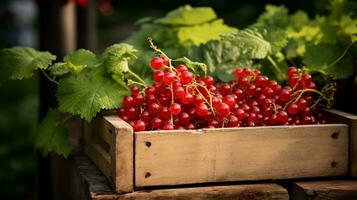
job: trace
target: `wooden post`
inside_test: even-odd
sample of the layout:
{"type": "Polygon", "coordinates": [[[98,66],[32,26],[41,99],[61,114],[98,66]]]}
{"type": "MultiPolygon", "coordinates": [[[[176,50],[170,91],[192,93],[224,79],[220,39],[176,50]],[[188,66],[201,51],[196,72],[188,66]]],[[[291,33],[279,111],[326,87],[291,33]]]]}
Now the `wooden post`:
{"type": "Polygon", "coordinates": [[[96,0],[88,0],[87,6],[83,7],[77,6],[77,31],[78,29],[77,38],[77,47],[79,48],[83,48],[88,49],[95,52],[96,50],[96,9],[97,3],[96,5],[96,0]]]}
{"type": "MultiPolygon", "coordinates": [[[[61,60],[64,55],[72,51],[76,48],[75,33],[75,6],[73,2],[68,2],[61,0],[37,0],[39,11],[39,34],[40,50],[49,51],[57,56],[57,60],[61,60]]],[[[62,167],[52,161],[58,159],[57,157],[45,158],[38,154],[38,191],[38,199],[43,200],[53,199],[54,190],[56,183],[56,177],[52,177],[51,171],[57,171],[62,167]]],[[[40,82],[39,86],[40,94],[40,120],[45,117],[47,112],[50,107],[56,107],[57,102],[55,96],[56,86],[45,78],[41,73],[40,75],[40,82]]]]}

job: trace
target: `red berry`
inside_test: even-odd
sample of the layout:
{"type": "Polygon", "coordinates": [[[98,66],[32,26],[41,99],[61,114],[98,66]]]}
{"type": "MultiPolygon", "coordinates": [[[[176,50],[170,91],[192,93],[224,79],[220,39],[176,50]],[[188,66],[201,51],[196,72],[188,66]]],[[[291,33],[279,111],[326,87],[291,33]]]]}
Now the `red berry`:
{"type": "Polygon", "coordinates": [[[179,98],[183,98],[184,97],[186,93],[183,87],[179,86],[180,87],[174,87],[173,91],[175,95],[179,98]]]}
{"type": "Polygon", "coordinates": [[[171,114],[173,115],[177,115],[181,112],[181,108],[180,104],[176,103],[172,103],[174,104],[171,104],[170,109],[171,114]]]}
{"type": "Polygon", "coordinates": [[[277,118],[278,122],[283,123],[281,124],[288,122],[288,115],[285,111],[281,111],[277,113],[277,118]]]}
{"type": "Polygon", "coordinates": [[[145,124],[142,120],[139,120],[135,121],[133,128],[135,132],[144,131],[145,129],[145,124]]]}
{"type": "Polygon", "coordinates": [[[164,61],[161,57],[157,56],[155,58],[154,56],[151,60],[150,64],[152,68],[152,69],[157,70],[161,69],[164,63],[164,61]]]}
{"type": "Polygon", "coordinates": [[[173,130],[174,128],[175,127],[171,124],[165,124],[162,128],[162,130],[173,130]]]}
{"type": "Polygon", "coordinates": [[[222,102],[221,104],[220,102],[216,108],[218,113],[224,117],[228,115],[230,113],[230,109],[228,105],[227,104],[222,102]]]}
{"type": "Polygon", "coordinates": [[[297,107],[298,105],[299,110],[303,111],[304,110],[307,108],[307,102],[304,98],[300,98],[297,102],[297,107]]]}
{"type": "Polygon", "coordinates": [[[298,105],[294,103],[290,103],[287,107],[287,111],[290,115],[294,115],[298,113],[299,109],[298,105]]]}
{"type": "Polygon", "coordinates": [[[208,115],[207,114],[209,110],[208,106],[204,103],[202,102],[203,103],[199,103],[195,105],[195,107],[197,115],[202,116],[208,115]]]}
{"type": "Polygon", "coordinates": [[[236,103],[235,99],[233,95],[228,95],[223,98],[223,102],[226,103],[232,110],[234,107],[234,106],[236,103]]]}
{"type": "Polygon", "coordinates": [[[133,86],[129,89],[131,90],[131,94],[136,95],[134,94],[138,94],[140,90],[138,87],[134,86],[133,86]]]}
{"type": "Polygon", "coordinates": [[[174,82],[175,80],[176,75],[172,72],[168,71],[169,72],[164,72],[163,78],[163,82],[167,84],[170,84],[174,82]]]}
{"type": "Polygon", "coordinates": [[[228,126],[231,127],[237,127],[239,125],[239,121],[237,117],[233,115],[229,115],[227,119],[228,119],[229,123],[228,121],[228,126]]]}
{"type": "Polygon", "coordinates": [[[188,84],[192,82],[193,78],[193,77],[192,73],[188,71],[183,71],[185,72],[182,72],[180,77],[181,79],[181,83],[184,84],[188,84]]]}
{"type": "Polygon", "coordinates": [[[132,106],[134,102],[134,98],[131,96],[125,96],[123,100],[123,106],[129,108],[127,107],[131,107],[132,106]]]}
{"type": "Polygon", "coordinates": [[[176,69],[177,69],[178,72],[182,73],[189,70],[187,68],[185,65],[181,64],[179,65],[178,65],[176,69]]]}
{"type": "Polygon", "coordinates": [[[164,72],[162,71],[156,71],[153,75],[153,79],[157,82],[161,82],[163,78],[164,72]]]}
{"type": "Polygon", "coordinates": [[[160,118],[156,117],[151,121],[151,126],[156,129],[160,128],[162,124],[162,120],[160,118]]]}

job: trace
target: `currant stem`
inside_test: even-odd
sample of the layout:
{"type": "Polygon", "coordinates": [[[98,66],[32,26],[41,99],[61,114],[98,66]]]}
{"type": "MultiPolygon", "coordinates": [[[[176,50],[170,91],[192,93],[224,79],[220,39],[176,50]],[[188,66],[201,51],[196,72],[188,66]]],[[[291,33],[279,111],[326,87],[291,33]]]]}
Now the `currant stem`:
{"type": "Polygon", "coordinates": [[[145,88],[147,88],[147,85],[142,84],[141,82],[137,82],[130,79],[128,81],[128,86],[135,84],[142,86],[145,88]]]}
{"type": "Polygon", "coordinates": [[[327,68],[329,68],[333,66],[339,62],[347,53],[349,49],[352,45],[353,44],[355,44],[353,42],[349,44],[344,51],[340,57],[339,57],[334,61],[330,64],[329,64],[327,68]]]}
{"type": "MultiPolygon", "coordinates": [[[[195,82],[194,84],[195,84],[205,89],[205,90],[209,96],[210,97],[210,101],[209,104],[212,111],[215,117],[216,114],[213,107],[212,100],[212,96],[210,92],[205,86],[195,82]]],[[[199,91],[198,92],[203,96],[203,99],[206,99],[200,92],[198,89],[198,88],[195,89],[199,91]]]]}
{"type": "Polygon", "coordinates": [[[277,64],[272,58],[273,57],[269,56],[267,57],[269,61],[272,65],[275,72],[278,78],[278,79],[282,79],[283,77],[282,78],[283,73],[280,69],[277,64]]]}
{"type": "Polygon", "coordinates": [[[48,80],[58,85],[59,83],[59,82],[49,76],[45,70],[41,69],[41,71],[48,80]]]}
{"type": "MultiPolygon", "coordinates": [[[[155,46],[153,42],[151,37],[148,37],[147,40],[149,42],[150,46],[155,52],[164,57],[168,59],[169,59],[169,61],[171,60],[164,52],[155,46]]],[[[171,63],[170,64],[171,66],[171,63]]]]}
{"type": "Polygon", "coordinates": [[[141,85],[145,87],[146,89],[147,85],[146,83],[143,79],[139,78],[141,77],[139,76],[135,73],[129,69],[128,72],[128,73],[134,77],[139,81],[140,81],[141,85]]]}

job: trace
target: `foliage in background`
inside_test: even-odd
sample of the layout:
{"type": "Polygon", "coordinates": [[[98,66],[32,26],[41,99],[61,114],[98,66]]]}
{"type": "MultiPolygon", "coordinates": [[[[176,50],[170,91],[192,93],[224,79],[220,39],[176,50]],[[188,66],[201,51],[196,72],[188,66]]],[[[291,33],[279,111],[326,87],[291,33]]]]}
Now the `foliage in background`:
{"type": "Polygon", "coordinates": [[[301,10],[289,15],[287,8],[280,6],[267,5],[266,10],[258,19],[256,23],[237,33],[221,37],[221,40],[207,43],[192,51],[191,55],[195,56],[200,60],[208,64],[211,73],[221,79],[226,81],[232,78],[232,71],[239,66],[251,66],[256,67],[278,80],[284,80],[287,67],[290,65],[301,66],[310,73],[319,73],[326,76],[331,74],[337,79],[349,78],[353,73],[353,59],[357,49],[356,41],[357,37],[357,20],[355,11],[357,10],[357,3],[341,0],[333,0],[327,7],[328,15],[316,15],[313,19],[309,19],[308,15],[301,10]]]}
{"type": "Polygon", "coordinates": [[[159,19],[145,18],[139,21],[141,29],[124,41],[134,46],[139,50],[138,55],[139,59],[133,65],[135,72],[144,77],[148,77],[151,73],[149,69],[149,63],[150,59],[153,55],[152,51],[147,44],[146,40],[148,37],[152,37],[153,41],[165,52],[171,57],[181,57],[186,55],[187,49],[193,48],[205,44],[210,41],[219,40],[221,35],[238,32],[236,28],[230,27],[224,24],[222,19],[219,19],[213,9],[208,7],[201,7],[193,8],[190,6],[186,5],[170,12],[164,17],[159,19]]]}
{"type": "Polygon", "coordinates": [[[357,50],[356,43],[357,24],[356,13],[357,8],[356,3],[343,0],[332,0],[326,9],[327,15],[317,15],[310,19],[304,11],[298,11],[289,15],[287,7],[267,5],[264,13],[262,13],[255,23],[242,30],[238,31],[222,24],[216,29],[209,20],[220,21],[210,8],[200,8],[182,7],[167,14],[164,18],[144,20],[139,31],[135,33],[126,40],[140,50],[140,60],[135,64],[136,69],[144,75],[148,75],[148,59],[153,54],[146,48],[145,37],[152,35],[154,40],[170,55],[178,57],[186,55],[190,58],[207,64],[210,74],[222,80],[227,81],[233,78],[232,73],[235,68],[247,66],[258,68],[271,77],[281,81],[286,80],[285,74],[288,66],[293,65],[302,67],[310,73],[320,73],[324,75],[332,75],[338,79],[346,78],[353,75],[353,65],[352,60],[357,50]],[[180,33],[188,28],[184,35],[180,33]]]}
{"type": "Polygon", "coordinates": [[[26,199],[26,195],[33,190],[34,180],[34,175],[37,169],[34,147],[32,142],[34,137],[35,127],[38,121],[37,114],[38,107],[37,84],[36,79],[29,79],[21,81],[4,83],[1,88],[0,111],[0,178],[1,192],[3,199],[26,199]]]}

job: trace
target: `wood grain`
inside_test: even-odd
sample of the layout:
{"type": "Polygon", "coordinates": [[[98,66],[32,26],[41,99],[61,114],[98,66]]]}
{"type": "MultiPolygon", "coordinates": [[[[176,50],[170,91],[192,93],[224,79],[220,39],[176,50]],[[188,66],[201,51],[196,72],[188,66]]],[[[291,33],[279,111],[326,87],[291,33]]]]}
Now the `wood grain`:
{"type": "Polygon", "coordinates": [[[132,192],[134,187],[134,161],[133,157],[134,153],[133,140],[134,137],[132,127],[121,119],[115,116],[107,116],[105,117],[96,119],[85,126],[84,137],[85,144],[84,145],[84,152],[98,167],[103,173],[114,185],[116,192],[121,193],[128,192],[132,192]]]}
{"type": "Polygon", "coordinates": [[[147,190],[130,193],[119,195],[111,195],[109,194],[105,195],[101,194],[97,195],[93,195],[92,198],[96,200],[107,200],[111,199],[122,200],[186,200],[233,200],[237,199],[242,200],[288,200],[289,198],[287,191],[282,187],[276,184],[251,184],[249,185],[241,185],[221,186],[199,187],[186,188],[172,189],[161,189],[149,191],[147,190]]]}
{"type": "Polygon", "coordinates": [[[104,124],[107,134],[111,134],[114,138],[110,140],[110,145],[111,163],[113,163],[112,174],[112,178],[114,182],[116,191],[117,193],[132,192],[134,189],[134,150],[134,136],[132,127],[124,121],[119,118],[115,116],[105,116],[104,119],[104,124]]]}
{"type": "Polygon", "coordinates": [[[292,187],[289,190],[291,200],[357,200],[357,181],[353,180],[333,180],[331,181],[324,181],[302,182],[298,182],[294,183],[292,187]]]}
{"type": "Polygon", "coordinates": [[[349,125],[350,136],[350,158],[349,162],[350,166],[350,176],[355,177],[357,177],[357,115],[355,115],[337,110],[325,110],[327,115],[327,120],[331,122],[337,123],[344,123],[349,125]]]}
{"type": "Polygon", "coordinates": [[[288,192],[282,187],[273,183],[249,184],[218,186],[196,187],[190,187],[175,189],[166,189],[148,190],[136,191],[131,193],[119,194],[112,190],[108,181],[100,172],[96,167],[86,156],[80,155],[70,158],[66,163],[65,168],[69,168],[69,171],[74,171],[74,173],[63,174],[62,178],[64,182],[70,180],[74,183],[58,185],[63,191],[67,191],[67,194],[56,194],[60,199],[95,200],[165,200],[188,200],[192,199],[197,200],[214,200],[218,199],[223,200],[233,200],[237,199],[242,200],[288,200],[288,192]]]}
{"type": "Polygon", "coordinates": [[[186,131],[155,131],[135,133],[135,183],[137,187],[164,185],[173,185],[210,182],[220,182],[249,180],[282,179],[301,177],[314,177],[346,175],[348,168],[348,130],[346,125],[336,124],[328,124],[326,125],[316,125],[269,127],[239,128],[209,129],[186,131]]]}

